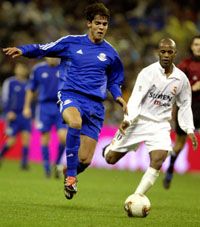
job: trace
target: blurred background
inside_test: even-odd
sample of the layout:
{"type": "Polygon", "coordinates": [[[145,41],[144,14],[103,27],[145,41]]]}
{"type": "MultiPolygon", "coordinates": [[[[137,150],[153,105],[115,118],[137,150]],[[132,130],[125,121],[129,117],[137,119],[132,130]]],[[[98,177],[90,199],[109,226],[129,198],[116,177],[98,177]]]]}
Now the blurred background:
{"type": "MultiPolygon", "coordinates": [[[[178,54],[176,59],[176,63],[187,56],[189,52],[189,42],[193,36],[199,34],[200,30],[200,1],[196,0],[122,0],[101,0],[111,11],[111,18],[109,30],[106,38],[117,50],[123,62],[125,70],[125,83],[123,89],[124,98],[127,100],[132,90],[138,72],[145,66],[157,60],[156,52],[158,41],[165,36],[170,37],[176,41],[178,50],[178,54]]],[[[15,0],[0,1],[0,47],[17,46],[22,44],[35,43],[45,43],[57,40],[59,37],[71,34],[84,34],[86,31],[86,22],[84,18],[83,11],[86,6],[95,1],[75,0],[15,0]]],[[[106,102],[105,100],[106,112],[105,125],[117,126],[123,117],[121,109],[115,104],[110,96],[106,102]]],[[[13,75],[15,61],[5,56],[1,50],[0,55],[0,89],[2,88],[2,84],[5,79],[13,75]]],[[[31,71],[32,66],[40,60],[30,60],[24,59],[31,71]]],[[[0,106],[0,114],[2,114],[2,110],[0,106]]],[[[113,134],[114,133],[110,133],[110,138],[113,134]]]]}
{"type": "MultiPolygon", "coordinates": [[[[141,68],[155,61],[156,59],[156,49],[158,41],[165,36],[173,38],[177,43],[178,49],[177,62],[188,54],[188,48],[189,42],[192,36],[198,34],[200,29],[200,1],[196,0],[170,0],[166,1],[162,0],[102,0],[111,11],[111,16],[110,27],[106,38],[118,51],[122,59],[125,69],[125,76],[126,80],[123,89],[125,99],[128,99],[138,72],[141,68]]],[[[7,1],[1,0],[0,7],[0,47],[16,46],[21,44],[36,43],[45,43],[56,40],[62,36],[70,34],[83,34],[87,31],[83,13],[85,6],[95,1],[71,0],[13,0],[7,1]]],[[[5,78],[13,75],[13,70],[15,62],[4,56],[1,51],[0,56],[0,89],[5,78]]],[[[120,109],[109,100],[105,102],[107,109],[106,123],[111,124],[117,124],[122,117],[120,109]],[[112,115],[110,115],[110,110],[112,110],[112,115]]],[[[36,63],[36,60],[25,60],[31,69],[32,65],[36,63]]]]}

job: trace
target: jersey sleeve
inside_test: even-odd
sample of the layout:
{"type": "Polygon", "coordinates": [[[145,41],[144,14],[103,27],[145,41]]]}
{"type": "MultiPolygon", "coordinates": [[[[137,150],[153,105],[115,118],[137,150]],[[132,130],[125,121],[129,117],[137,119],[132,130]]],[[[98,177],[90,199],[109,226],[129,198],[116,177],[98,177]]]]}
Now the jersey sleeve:
{"type": "Polygon", "coordinates": [[[68,46],[68,37],[63,37],[57,40],[57,41],[45,44],[33,44],[23,45],[18,47],[22,52],[23,56],[31,58],[37,58],[35,57],[41,58],[46,56],[47,57],[63,57],[65,54],[67,50],[68,46]]]}
{"type": "Polygon", "coordinates": [[[178,115],[178,122],[182,130],[184,130],[187,134],[189,133],[193,133],[194,130],[193,115],[191,107],[191,87],[189,81],[185,75],[183,82],[183,85],[181,91],[178,95],[176,101],[178,108],[179,106],[178,115]]]}
{"type": "Polygon", "coordinates": [[[116,56],[113,62],[109,68],[108,71],[108,79],[107,88],[110,92],[115,100],[117,99],[115,98],[122,96],[121,87],[124,81],[124,69],[121,61],[119,57],[120,56],[116,56]]]}
{"type": "Polygon", "coordinates": [[[150,87],[150,80],[147,74],[143,71],[141,71],[138,76],[135,83],[132,93],[128,101],[127,107],[128,109],[128,115],[125,115],[124,120],[130,122],[131,125],[137,118],[139,114],[140,114],[142,101],[145,96],[148,92],[150,87]]]}

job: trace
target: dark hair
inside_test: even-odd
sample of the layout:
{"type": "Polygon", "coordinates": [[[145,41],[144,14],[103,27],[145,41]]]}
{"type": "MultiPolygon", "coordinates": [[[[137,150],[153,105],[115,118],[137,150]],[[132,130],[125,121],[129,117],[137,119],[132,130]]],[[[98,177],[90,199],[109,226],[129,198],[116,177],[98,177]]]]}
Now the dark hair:
{"type": "Polygon", "coordinates": [[[98,15],[107,17],[108,21],[110,18],[110,12],[108,8],[107,9],[103,3],[94,3],[86,7],[85,12],[85,16],[87,20],[91,22],[97,14],[98,15]]]}
{"type": "Polygon", "coordinates": [[[191,40],[190,45],[192,45],[195,39],[200,39],[200,35],[197,35],[193,36],[191,40]]]}

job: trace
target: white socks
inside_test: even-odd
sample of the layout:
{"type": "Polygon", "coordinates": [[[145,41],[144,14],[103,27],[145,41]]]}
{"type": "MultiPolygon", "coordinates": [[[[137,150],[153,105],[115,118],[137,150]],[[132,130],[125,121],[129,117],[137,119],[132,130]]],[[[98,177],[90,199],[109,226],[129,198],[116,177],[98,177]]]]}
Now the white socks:
{"type": "Polygon", "coordinates": [[[160,171],[155,169],[151,167],[148,167],[148,168],[142,178],[135,192],[134,193],[144,194],[152,187],[159,175],[159,173],[160,171]]]}

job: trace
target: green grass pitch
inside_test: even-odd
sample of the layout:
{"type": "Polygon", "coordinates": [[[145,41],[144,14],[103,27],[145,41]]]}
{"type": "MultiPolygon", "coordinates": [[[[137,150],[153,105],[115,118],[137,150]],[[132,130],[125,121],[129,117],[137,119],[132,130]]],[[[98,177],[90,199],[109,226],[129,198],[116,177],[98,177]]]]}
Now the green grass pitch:
{"type": "Polygon", "coordinates": [[[43,175],[42,165],[32,164],[30,171],[25,172],[20,170],[18,162],[5,160],[0,170],[0,227],[12,226],[16,227],[47,226],[78,227],[127,227],[132,226],[137,227],[144,226],[157,227],[171,226],[190,227],[196,227],[200,226],[200,174],[188,174],[180,175],[176,174],[171,189],[167,191],[162,188],[162,184],[163,174],[161,173],[160,177],[153,187],[147,194],[152,206],[150,213],[146,218],[128,218],[123,208],[123,204],[127,196],[133,192],[142,176],[143,172],[138,172],[96,169],[90,168],[78,177],[78,194],[71,200],[66,200],[63,193],[63,179],[57,180],[53,178],[47,180],[43,175]]]}

